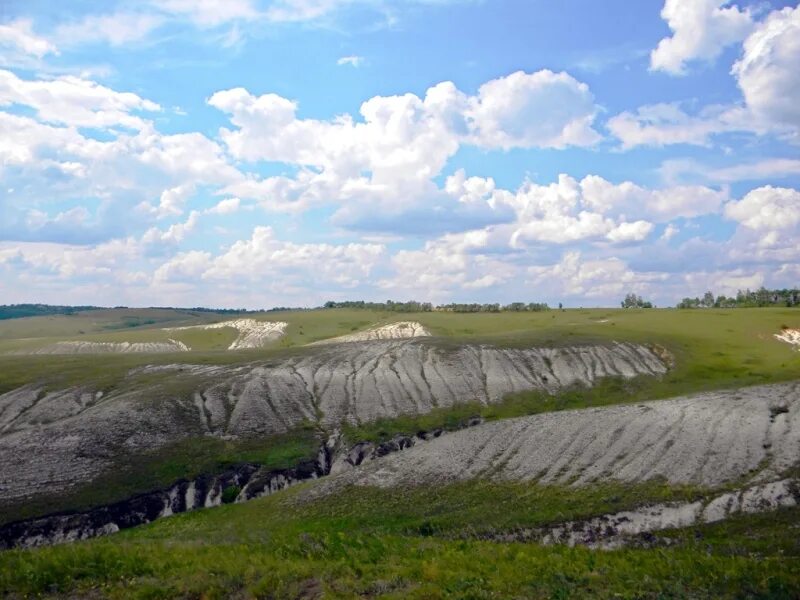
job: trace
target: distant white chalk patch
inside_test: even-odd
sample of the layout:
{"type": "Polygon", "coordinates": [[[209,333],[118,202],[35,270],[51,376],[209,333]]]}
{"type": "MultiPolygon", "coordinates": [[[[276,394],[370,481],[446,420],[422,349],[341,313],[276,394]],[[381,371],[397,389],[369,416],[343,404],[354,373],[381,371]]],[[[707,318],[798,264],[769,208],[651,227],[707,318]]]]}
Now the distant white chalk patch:
{"type": "Polygon", "coordinates": [[[407,321],[402,321],[350,334],[318,341],[308,345],[317,345],[352,342],[393,339],[423,337],[427,337],[431,335],[429,331],[421,324],[417,322],[407,321]]]}
{"type": "Polygon", "coordinates": [[[775,334],[774,337],[781,341],[782,341],[794,346],[797,346],[798,351],[800,351],[800,329],[795,329],[787,328],[782,330],[780,334],[775,334]]]}
{"type": "Polygon", "coordinates": [[[229,345],[228,350],[237,350],[262,347],[265,343],[282,337],[289,323],[283,322],[259,321],[252,319],[237,319],[212,324],[181,327],[175,328],[165,328],[164,331],[177,331],[195,329],[201,329],[208,330],[212,329],[231,328],[236,329],[239,333],[236,339],[229,345]]]}
{"type": "Polygon", "coordinates": [[[157,353],[186,352],[191,349],[185,344],[176,340],[170,339],[163,342],[103,342],[81,341],[63,341],[54,343],[41,348],[19,353],[26,354],[92,354],[115,353],[157,353]]]}

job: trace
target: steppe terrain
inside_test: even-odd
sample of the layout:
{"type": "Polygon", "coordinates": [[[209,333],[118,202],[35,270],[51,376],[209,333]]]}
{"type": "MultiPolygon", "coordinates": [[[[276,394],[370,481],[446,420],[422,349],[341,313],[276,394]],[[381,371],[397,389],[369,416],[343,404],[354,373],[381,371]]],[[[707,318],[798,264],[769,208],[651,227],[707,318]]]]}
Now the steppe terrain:
{"type": "Polygon", "coordinates": [[[800,353],[796,352],[797,309],[577,310],[510,313],[396,313],[351,309],[270,312],[241,316],[167,309],[118,309],[0,321],[0,541],[4,547],[54,546],[0,553],[0,591],[9,595],[44,594],[243,597],[484,597],[488,590],[500,597],[601,596],[737,596],[790,597],[800,589],[800,507],[800,353]]]}

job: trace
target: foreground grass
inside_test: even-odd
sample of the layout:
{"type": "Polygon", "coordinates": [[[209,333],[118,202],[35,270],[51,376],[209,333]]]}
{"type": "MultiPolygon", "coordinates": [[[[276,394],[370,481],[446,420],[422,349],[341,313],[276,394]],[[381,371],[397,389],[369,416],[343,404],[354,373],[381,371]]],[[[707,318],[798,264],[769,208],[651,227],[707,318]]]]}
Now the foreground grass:
{"type": "Polygon", "coordinates": [[[217,598],[240,597],[277,598],[443,598],[613,598],[790,598],[800,593],[800,551],[796,537],[800,511],[794,509],[673,533],[678,545],[667,548],[606,551],[480,541],[469,534],[522,526],[531,526],[618,509],[646,499],[691,498],[698,490],[670,488],[656,483],[627,487],[606,485],[574,490],[525,484],[494,484],[471,482],[437,488],[404,490],[348,489],[336,497],[301,503],[302,488],[252,502],[181,515],[104,539],[71,545],[0,554],[0,593],[7,595],[62,595],[125,598],[217,598]]]}

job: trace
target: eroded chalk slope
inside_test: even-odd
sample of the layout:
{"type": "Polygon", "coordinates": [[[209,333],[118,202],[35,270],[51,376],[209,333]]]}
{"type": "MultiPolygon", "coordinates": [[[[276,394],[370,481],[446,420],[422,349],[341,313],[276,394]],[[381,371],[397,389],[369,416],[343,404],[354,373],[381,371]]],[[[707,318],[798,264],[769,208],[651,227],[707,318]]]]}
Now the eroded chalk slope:
{"type": "Polygon", "coordinates": [[[668,370],[659,353],[648,347],[629,344],[551,348],[509,349],[471,345],[447,351],[423,339],[378,341],[320,347],[303,354],[267,363],[236,367],[175,365],[154,367],[151,372],[165,375],[172,386],[183,386],[185,393],[165,391],[156,384],[142,386],[135,376],[121,382],[102,398],[89,389],[48,390],[31,385],[0,396],[0,502],[13,502],[33,494],[55,493],[89,481],[102,472],[114,468],[116,461],[192,436],[204,435],[241,437],[283,433],[310,420],[329,430],[344,422],[356,423],[417,413],[465,402],[494,403],[509,393],[527,390],[556,391],[570,385],[591,385],[604,376],[658,375],[668,370]]]}
{"type": "Polygon", "coordinates": [[[711,488],[749,478],[765,482],[800,464],[800,382],[747,388],[637,404],[551,413],[486,423],[420,443],[402,452],[379,458],[355,470],[347,471],[329,480],[330,487],[351,484],[387,487],[437,483],[483,477],[495,479],[579,485],[608,480],[639,482],[657,478],[676,484],[693,484],[711,488]]]}

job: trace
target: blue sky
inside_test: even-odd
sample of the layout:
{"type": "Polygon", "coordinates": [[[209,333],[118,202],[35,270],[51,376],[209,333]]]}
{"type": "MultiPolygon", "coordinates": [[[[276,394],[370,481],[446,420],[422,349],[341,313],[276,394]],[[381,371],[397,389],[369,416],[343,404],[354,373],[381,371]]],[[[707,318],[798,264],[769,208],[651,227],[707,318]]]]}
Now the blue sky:
{"type": "Polygon", "coordinates": [[[167,0],[64,3],[9,0],[0,11],[0,302],[26,302],[247,307],[318,305],[328,299],[416,299],[434,301],[544,301],[576,306],[613,306],[630,290],[666,306],[709,289],[726,294],[745,287],[800,286],[800,9],[791,2],[565,0],[167,0]]]}

